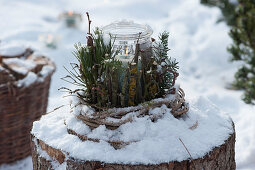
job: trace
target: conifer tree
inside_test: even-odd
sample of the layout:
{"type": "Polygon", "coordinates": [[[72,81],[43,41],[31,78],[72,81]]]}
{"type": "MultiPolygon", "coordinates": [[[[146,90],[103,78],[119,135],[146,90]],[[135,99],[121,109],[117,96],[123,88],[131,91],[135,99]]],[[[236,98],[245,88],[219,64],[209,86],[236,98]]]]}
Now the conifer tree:
{"type": "Polygon", "coordinates": [[[235,75],[235,80],[234,85],[238,88],[244,90],[244,94],[243,99],[246,103],[251,104],[255,104],[255,0],[239,0],[239,4],[236,11],[236,24],[231,28],[230,35],[233,40],[233,44],[227,50],[232,54],[231,61],[242,61],[243,65],[239,68],[235,75]]]}
{"type": "Polygon", "coordinates": [[[232,45],[227,49],[231,54],[231,61],[238,61],[244,63],[238,70],[235,75],[235,80],[233,84],[238,89],[244,90],[243,100],[248,104],[255,104],[255,0],[239,0],[235,2],[228,0],[201,0],[201,3],[205,4],[209,6],[216,6],[220,8],[222,12],[224,20],[231,28],[229,35],[230,35],[233,41],[232,45]]]}
{"type": "Polygon", "coordinates": [[[235,9],[237,5],[237,2],[229,0],[201,0],[201,4],[203,4],[210,7],[218,7],[221,11],[222,15],[218,20],[217,22],[222,22],[222,21],[227,23],[227,25],[232,26],[236,25],[235,24],[236,17],[235,14],[235,9]]]}

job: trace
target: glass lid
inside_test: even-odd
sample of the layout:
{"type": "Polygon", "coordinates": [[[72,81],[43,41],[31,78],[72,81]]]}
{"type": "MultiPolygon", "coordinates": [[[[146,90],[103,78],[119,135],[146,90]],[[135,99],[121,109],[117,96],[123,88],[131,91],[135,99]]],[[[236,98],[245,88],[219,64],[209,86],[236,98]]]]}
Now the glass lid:
{"type": "Polygon", "coordinates": [[[142,40],[150,38],[151,34],[152,36],[153,31],[149,25],[144,25],[135,23],[132,21],[123,20],[121,21],[117,21],[103,27],[102,29],[105,34],[111,34],[112,36],[113,37],[117,39],[115,40],[135,40],[139,37],[139,33],[141,32],[140,39],[142,40]]]}

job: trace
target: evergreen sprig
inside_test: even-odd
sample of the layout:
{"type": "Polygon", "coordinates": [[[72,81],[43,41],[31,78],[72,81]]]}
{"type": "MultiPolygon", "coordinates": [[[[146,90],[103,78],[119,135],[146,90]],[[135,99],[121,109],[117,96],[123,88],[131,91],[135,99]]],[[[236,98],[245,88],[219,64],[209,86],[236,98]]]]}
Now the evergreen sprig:
{"type": "Polygon", "coordinates": [[[153,46],[153,50],[155,57],[156,61],[159,65],[158,66],[161,72],[162,79],[160,79],[160,83],[159,86],[160,90],[160,94],[163,95],[167,89],[168,90],[172,88],[171,87],[174,85],[176,77],[178,76],[177,71],[179,67],[177,61],[168,56],[168,52],[170,49],[169,50],[168,45],[169,33],[165,31],[159,35],[159,42],[155,42],[153,46]]]}
{"type": "MultiPolygon", "coordinates": [[[[121,72],[122,68],[121,62],[116,60],[115,57],[119,50],[114,51],[113,48],[114,42],[112,42],[112,38],[109,39],[109,42],[105,42],[102,31],[97,28],[92,35],[93,42],[93,46],[85,46],[80,43],[74,44],[75,50],[73,54],[78,61],[79,65],[77,64],[71,63],[71,70],[66,69],[69,75],[63,78],[66,81],[75,85],[80,86],[79,90],[82,93],[78,93],[80,98],[89,103],[98,104],[96,103],[101,103],[102,96],[108,96],[107,91],[102,90],[102,86],[107,86],[106,79],[112,79],[112,72],[121,72]]],[[[70,90],[71,94],[74,92],[70,90]]],[[[74,91],[77,92],[77,90],[74,91]]]]}
{"type": "Polygon", "coordinates": [[[119,54],[120,50],[114,48],[114,44],[115,38],[110,36],[109,40],[107,43],[102,31],[97,28],[91,34],[90,29],[91,21],[87,12],[89,24],[89,32],[87,38],[87,45],[83,45],[80,43],[74,44],[75,50],[73,53],[79,64],[71,63],[71,70],[66,69],[69,75],[62,79],[79,87],[74,90],[63,88],[62,89],[78,96],[82,100],[93,107],[98,110],[103,110],[110,107],[120,107],[133,106],[148,101],[157,97],[162,97],[172,90],[177,76],[178,63],[174,60],[168,57],[168,44],[169,32],[164,32],[159,35],[159,42],[144,51],[140,49],[139,36],[137,41],[134,58],[126,67],[121,61],[117,60],[116,55],[119,54]]]}

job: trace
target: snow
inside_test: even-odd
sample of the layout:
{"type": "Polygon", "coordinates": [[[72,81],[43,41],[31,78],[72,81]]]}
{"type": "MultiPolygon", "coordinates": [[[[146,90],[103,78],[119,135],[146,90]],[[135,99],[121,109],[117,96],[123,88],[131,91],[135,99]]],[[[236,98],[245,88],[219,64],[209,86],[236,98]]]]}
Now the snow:
{"type": "Polygon", "coordinates": [[[33,167],[32,160],[31,156],[27,156],[29,157],[23,159],[11,164],[2,164],[0,168],[2,170],[30,170],[34,169],[31,167],[33,167]]]}
{"type": "MultiPolygon", "coordinates": [[[[42,60],[40,60],[40,59],[42,56],[37,55],[40,53],[36,52],[36,54],[29,57],[29,59],[19,58],[4,58],[2,62],[7,65],[11,66],[11,69],[17,73],[21,74],[25,76],[23,79],[18,79],[20,80],[16,81],[16,85],[19,87],[27,87],[36,81],[43,82],[46,77],[53,72],[54,72],[55,68],[54,67],[50,62],[48,64],[46,59],[42,60]],[[38,74],[36,74],[33,72],[32,71],[36,66],[38,64],[44,65],[43,66],[41,70],[38,74]]],[[[4,68],[0,66],[0,71],[6,69],[4,68]]],[[[7,51],[5,55],[13,54],[11,52],[7,53],[7,51]]]]}
{"type": "Polygon", "coordinates": [[[88,126],[84,126],[84,123],[80,120],[79,120],[74,116],[71,115],[73,114],[70,114],[66,116],[65,120],[66,126],[68,129],[72,129],[73,130],[79,134],[84,135],[89,134],[87,133],[91,132],[90,128],[88,126]]]}
{"type": "MultiPolygon", "coordinates": [[[[95,112],[95,109],[94,109],[90,106],[83,104],[80,100],[76,95],[75,95],[71,97],[69,102],[70,104],[72,109],[71,112],[75,115],[84,115],[92,118],[92,116],[95,112]]],[[[135,109],[136,110],[142,107],[147,103],[142,103],[137,106],[133,106],[122,108],[112,108],[107,111],[112,112],[118,112],[123,111],[130,112],[130,113],[127,114],[120,119],[109,117],[107,119],[108,121],[117,122],[127,119],[128,117],[132,117],[140,113],[138,112],[131,112],[130,111],[135,109]]],[[[174,99],[175,95],[168,95],[164,98],[159,98],[151,100],[150,102],[162,102],[174,99]]],[[[175,85],[176,91],[178,91],[179,87],[179,85],[175,85]]]]}
{"type": "Polygon", "coordinates": [[[12,69],[16,72],[21,74],[25,75],[31,70],[36,67],[36,64],[34,62],[30,60],[26,60],[18,58],[11,58],[7,59],[4,59],[3,62],[8,65],[13,65],[12,69]]]}
{"type": "Polygon", "coordinates": [[[18,80],[17,85],[19,87],[23,87],[21,86],[26,87],[27,87],[33,83],[36,82],[37,78],[38,78],[36,74],[32,72],[29,72],[25,78],[20,80],[18,80]]]}
{"type": "Polygon", "coordinates": [[[82,105],[78,102],[80,102],[78,97],[73,97],[73,99],[75,100],[71,101],[72,108],[73,106],[73,111],[75,115],[79,115],[80,113],[88,115],[91,115],[95,112],[94,109],[87,105],[82,105]]]}
{"type": "Polygon", "coordinates": [[[8,57],[16,56],[21,54],[25,52],[26,48],[26,47],[20,44],[16,44],[14,43],[10,44],[6,43],[7,44],[1,44],[0,47],[0,55],[8,57]]]}
{"type": "Polygon", "coordinates": [[[38,75],[33,72],[28,72],[26,76],[22,79],[18,80],[16,83],[18,87],[27,87],[33,83],[38,82],[43,82],[46,77],[53,72],[54,72],[55,68],[54,67],[49,65],[45,65],[39,73],[38,75]]]}
{"type": "MultiPolygon", "coordinates": [[[[57,70],[52,79],[48,110],[50,111],[58,106],[67,103],[66,98],[61,97],[62,93],[56,89],[64,86],[72,88],[74,87],[62,81],[59,79],[67,74],[63,67],[71,68],[68,63],[72,62],[76,62],[72,54],[73,49],[73,44],[79,42],[85,44],[85,36],[87,32],[87,22],[82,23],[80,29],[72,29],[64,28],[57,18],[60,13],[64,11],[72,10],[83,13],[83,20],[86,21],[86,17],[83,12],[89,11],[92,19],[92,26],[104,26],[116,20],[126,19],[141,23],[149,24],[152,28],[154,32],[153,37],[156,38],[158,33],[166,30],[170,32],[170,55],[179,61],[180,71],[180,75],[177,80],[186,93],[186,97],[190,102],[192,97],[201,95],[208,98],[222,110],[228,113],[232,118],[235,124],[236,132],[236,157],[237,169],[242,170],[251,170],[255,169],[255,133],[255,107],[244,104],[241,100],[242,91],[235,91],[224,88],[233,81],[234,73],[237,69],[239,65],[235,63],[228,63],[229,55],[225,48],[232,42],[228,35],[229,28],[223,23],[215,24],[221,12],[215,8],[208,8],[199,4],[199,0],[190,1],[180,0],[176,1],[172,0],[140,0],[139,2],[135,0],[124,0],[120,1],[106,0],[100,1],[76,0],[72,1],[62,0],[57,1],[43,0],[34,1],[30,0],[25,0],[21,1],[15,0],[2,0],[0,3],[1,8],[0,13],[1,42],[0,47],[5,43],[11,43],[28,45],[41,52],[56,62],[57,66],[57,70]],[[46,48],[42,42],[38,41],[38,36],[49,33],[61,37],[55,50],[46,48]]],[[[27,170],[32,169],[31,157],[30,157],[11,165],[0,166],[0,170],[19,169],[27,170]],[[23,163],[28,166],[23,167],[23,163]]]]}
{"type": "Polygon", "coordinates": [[[47,152],[41,149],[38,144],[37,141],[34,140],[34,142],[36,146],[37,152],[40,156],[40,157],[44,158],[49,161],[50,161],[52,166],[54,170],[61,170],[66,169],[66,163],[59,164],[58,162],[50,157],[47,152]]]}
{"type": "Polygon", "coordinates": [[[1,65],[0,67],[0,71],[6,70],[5,69],[5,67],[4,69],[1,65]]]}
{"type": "Polygon", "coordinates": [[[187,160],[189,156],[180,142],[179,137],[183,141],[194,159],[202,157],[215,147],[219,146],[225,142],[233,131],[232,121],[230,117],[220,111],[217,107],[204,97],[200,97],[192,100],[190,110],[184,118],[176,119],[170,112],[171,110],[164,105],[150,110],[148,114],[160,114],[162,117],[155,122],[152,122],[149,116],[139,117],[135,117],[133,121],[122,125],[117,130],[109,130],[103,125],[91,131],[87,126],[83,124],[67,111],[71,108],[66,107],[42,117],[40,121],[34,122],[31,133],[38,139],[43,141],[50,146],[61,150],[66,153],[71,157],[84,160],[94,160],[109,163],[140,164],[157,164],[166,162],[187,160]],[[90,138],[99,139],[99,143],[88,141],[81,141],[78,137],[67,133],[67,127],[73,130],[77,130],[90,138]],[[116,150],[105,141],[118,141],[133,142],[122,149],[116,150]],[[198,122],[198,127],[192,130],[189,128],[198,122]],[[68,117],[67,121],[64,120],[68,117]]]}
{"type": "Polygon", "coordinates": [[[41,76],[43,78],[47,77],[49,74],[50,73],[51,73],[56,69],[52,66],[46,65],[44,66],[43,67],[41,71],[40,70],[39,76],[41,76]]]}

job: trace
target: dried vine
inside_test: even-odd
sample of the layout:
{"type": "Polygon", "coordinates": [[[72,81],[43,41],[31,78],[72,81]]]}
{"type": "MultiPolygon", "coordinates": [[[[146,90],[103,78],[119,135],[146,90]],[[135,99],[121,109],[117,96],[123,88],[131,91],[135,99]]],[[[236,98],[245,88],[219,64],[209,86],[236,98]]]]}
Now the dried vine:
{"type": "Polygon", "coordinates": [[[114,130],[118,128],[120,126],[128,122],[132,122],[134,117],[142,117],[147,115],[150,116],[151,120],[153,121],[157,120],[160,116],[155,116],[149,115],[149,110],[158,107],[162,107],[160,106],[165,105],[169,108],[171,108],[171,113],[172,113],[174,117],[179,117],[184,114],[187,113],[188,109],[188,105],[185,101],[184,97],[185,97],[184,91],[180,88],[179,88],[177,94],[176,92],[174,100],[170,100],[167,98],[157,101],[153,101],[144,103],[140,105],[132,107],[128,107],[130,108],[124,110],[122,109],[116,109],[116,108],[94,113],[93,115],[86,115],[86,113],[80,113],[82,114],[76,116],[77,118],[81,120],[88,126],[92,129],[94,129],[101,125],[105,125],[108,129],[114,130]],[[111,121],[110,119],[115,119],[115,121],[111,121]],[[122,118],[127,117],[124,119],[122,118]]]}
{"type": "MultiPolygon", "coordinates": [[[[80,100],[80,105],[87,105],[94,108],[95,112],[91,115],[86,113],[75,114],[77,119],[79,119],[93,130],[103,124],[110,130],[115,130],[125,123],[132,122],[135,117],[141,117],[148,116],[152,122],[156,121],[162,117],[164,113],[156,114],[151,114],[149,110],[164,105],[171,109],[171,114],[177,118],[188,112],[189,107],[184,98],[185,96],[183,89],[175,87],[175,83],[178,76],[178,64],[175,60],[168,56],[168,39],[169,35],[166,31],[159,35],[159,41],[152,40],[152,46],[146,49],[141,50],[140,45],[140,37],[142,33],[137,37],[135,53],[131,62],[124,66],[122,62],[116,59],[116,55],[120,52],[114,48],[115,39],[110,36],[111,38],[109,43],[105,42],[103,32],[97,29],[91,34],[91,22],[89,14],[87,12],[88,26],[87,45],[82,47],[81,43],[75,45],[76,50],[74,54],[79,63],[71,63],[72,70],[67,70],[70,74],[63,79],[80,87],[74,90],[66,88],[61,89],[67,91],[72,95],[77,95],[80,100]],[[167,97],[170,94],[172,98],[167,97]]],[[[107,141],[116,149],[120,148],[129,144],[121,141],[107,141]]],[[[94,142],[99,142],[95,139],[91,139],[85,136],[80,135],[72,130],[68,130],[69,133],[77,136],[82,140],[90,140],[94,142]]]]}

